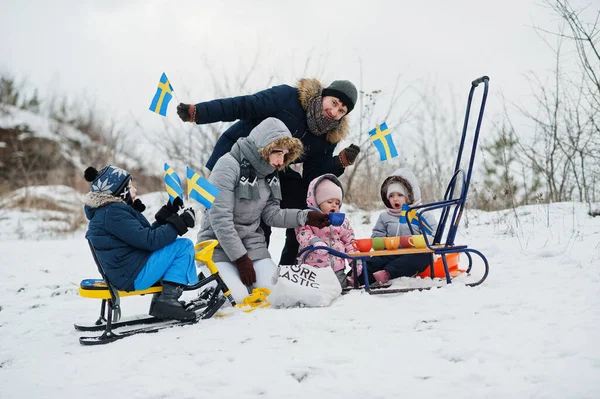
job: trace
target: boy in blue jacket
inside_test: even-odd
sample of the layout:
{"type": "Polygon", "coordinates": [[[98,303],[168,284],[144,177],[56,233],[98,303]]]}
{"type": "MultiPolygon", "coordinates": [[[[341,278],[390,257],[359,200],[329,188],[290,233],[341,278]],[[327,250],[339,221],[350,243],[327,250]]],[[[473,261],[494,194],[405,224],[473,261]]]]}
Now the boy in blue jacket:
{"type": "Polygon", "coordinates": [[[89,223],[86,237],[92,244],[108,279],[118,290],[129,291],[147,289],[162,278],[163,292],[154,296],[149,311],[150,315],[160,318],[183,320],[193,320],[197,315],[192,311],[187,311],[178,300],[182,294],[184,286],[198,282],[194,258],[194,246],[191,240],[177,237],[183,235],[195,225],[195,215],[193,209],[189,208],[178,214],[184,203],[179,199],[162,207],[156,214],[156,221],[151,225],[142,213],[146,208],[136,196],[137,191],[132,182],[132,177],[127,171],[109,164],[99,171],[92,167],[85,169],[84,178],[92,183],[90,191],[86,196],[84,210],[89,223]]]}

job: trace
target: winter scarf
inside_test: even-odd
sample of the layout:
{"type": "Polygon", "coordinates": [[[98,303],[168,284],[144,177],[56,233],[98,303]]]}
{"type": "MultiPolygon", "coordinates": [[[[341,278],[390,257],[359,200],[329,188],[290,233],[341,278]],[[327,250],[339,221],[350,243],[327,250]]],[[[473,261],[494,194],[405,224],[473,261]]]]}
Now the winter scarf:
{"type": "Polygon", "coordinates": [[[339,127],[340,121],[330,119],[323,115],[322,108],[322,90],[319,90],[318,94],[308,100],[308,106],[306,110],[307,120],[307,124],[310,130],[314,135],[319,136],[327,133],[339,127]]]}
{"type": "Polygon", "coordinates": [[[258,179],[266,179],[268,185],[271,191],[271,195],[276,199],[281,200],[281,189],[277,171],[265,160],[260,156],[256,145],[251,137],[239,138],[233,146],[230,153],[240,164],[240,175],[238,195],[240,199],[256,200],[260,198],[259,194],[258,179]]]}

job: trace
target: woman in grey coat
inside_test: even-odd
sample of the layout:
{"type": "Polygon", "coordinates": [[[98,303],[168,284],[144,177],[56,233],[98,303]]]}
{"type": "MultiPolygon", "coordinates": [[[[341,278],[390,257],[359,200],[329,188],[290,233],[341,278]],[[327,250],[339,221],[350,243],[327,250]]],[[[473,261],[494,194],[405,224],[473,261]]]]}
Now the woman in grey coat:
{"type": "Polygon", "coordinates": [[[240,302],[255,288],[261,287],[272,288],[271,279],[277,268],[270,255],[260,223],[261,219],[269,226],[284,228],[292,228],[309,225],[321,228],[330,225],[328,215],[315,211],[280,208],[281,190],[277,171],[283,169],[301,155],[303,148],[300,140],[293,138],[285,124],[276,118],[267,118],[253,129],[248,137],[240,138],[233,146],[230,152],[221,157],[216,163],[208,180],[220,190],[210,209],[205,211],[198,237],[198,241],[216,238],[220,243],[215,249],[213,259],[223,279],[230,289],[236,302],[240,302]]]}

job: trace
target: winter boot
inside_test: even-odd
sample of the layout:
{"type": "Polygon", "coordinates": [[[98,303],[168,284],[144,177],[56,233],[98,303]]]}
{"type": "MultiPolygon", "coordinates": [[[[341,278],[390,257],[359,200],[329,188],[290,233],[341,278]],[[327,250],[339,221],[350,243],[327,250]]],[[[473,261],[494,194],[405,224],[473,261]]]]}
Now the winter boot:
{"type": "MultiPolygon", "coordinates": [[[[155,304],[160,295],[160,293],[154,293],[153,295],[150,303],[149,314],[152,315],[155,304]]],[[[186,302],[184,301],[179,301],[180,304],[184,307],[186,306],[186,302]]]]}
{"type": "Polygon", "coordinates": [[[163,281],[163,290],[156,300],[151,310],[150,315],[163,319],[174,319],[184,321],[194,320],[196,316],[195,312],[191,311],[186,311],[182,304],[178,300],[183,292],[183,288],[181,285],[177,285],[173,283],[163,281]]]}
{"type": "Polygon", "coordinates": [[[390,279],[391,276],[390,275],[388,271],[384,270],[381,270],[374,273],[373,272],[373,276],[378,283],[383,284],[387,283],[390,279]]]}

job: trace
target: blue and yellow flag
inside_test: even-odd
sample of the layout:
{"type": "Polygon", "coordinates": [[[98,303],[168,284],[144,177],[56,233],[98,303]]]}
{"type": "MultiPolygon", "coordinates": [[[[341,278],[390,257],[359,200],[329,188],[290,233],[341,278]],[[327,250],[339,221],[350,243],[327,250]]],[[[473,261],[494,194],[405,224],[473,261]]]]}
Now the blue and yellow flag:
{"type": "MultiPolygon", "coordinates": [[[[400,218],[400,224],[406,224],[407,222],[420,229],[421,227],[418,220],[417,215],[417,210],[415,209],[409,211],[409,208],[407,204],[403,204],[401,209],[400,218]]],[[[420,216],[423,223],[423,227],[425,231],[429,235],[433,235],[433,229],[427,221],[424,216],[420,216]]]]}
{"type": "Polygon", "coordinates": [[[220,191],[205,179],[188,167],[187,168],[187,185],[188,197],[195,199],[197,201],[203,205],[208,209],[210,209],[216,197],[220,191]]]}
{"type": "Polygon", "coordinates": [[[180,179],[176,172],[166,163],[164,165],[164,180],[169,199],[172,204],[175,198],[179,197],[183,200],[182,196],[184,192],[181,183],[180,179]]]}
{"type": "Polygon", "coordinates": [[[150,106],[150,110],[163,116],[166,116],[167,108],[169,103],[172,98],[173,89],[164,71],[158,84],[158,88],[150,106]]]}
{"type": "Polygon", "coordinates": [[[369,132],[370,138],[373,142],[379,152],[381,162],[398,156],[398,154],[391,136],[391,134],[385,122],[384,122],[380,125],[379,125],[374,129],[369,132]]]}

